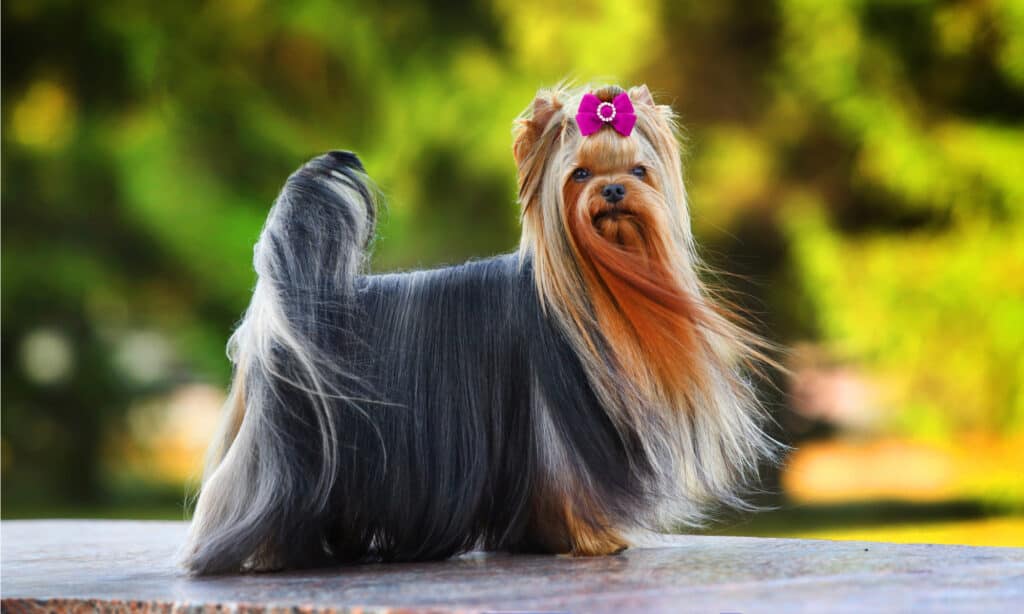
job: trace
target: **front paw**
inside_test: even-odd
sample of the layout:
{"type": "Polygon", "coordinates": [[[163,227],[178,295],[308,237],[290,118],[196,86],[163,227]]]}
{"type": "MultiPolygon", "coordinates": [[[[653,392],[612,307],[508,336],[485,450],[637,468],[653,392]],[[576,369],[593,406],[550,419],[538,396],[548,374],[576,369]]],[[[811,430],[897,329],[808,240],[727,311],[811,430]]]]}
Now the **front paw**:
{"type": "Polygon", "coordinates": [[[575,557],[584,557],[616,555],[624,552],[630,545],[615,532],[611,530],[603,530],[601,531],[576,531],[573,535],[573,547],[568,556],[575,557]]]}

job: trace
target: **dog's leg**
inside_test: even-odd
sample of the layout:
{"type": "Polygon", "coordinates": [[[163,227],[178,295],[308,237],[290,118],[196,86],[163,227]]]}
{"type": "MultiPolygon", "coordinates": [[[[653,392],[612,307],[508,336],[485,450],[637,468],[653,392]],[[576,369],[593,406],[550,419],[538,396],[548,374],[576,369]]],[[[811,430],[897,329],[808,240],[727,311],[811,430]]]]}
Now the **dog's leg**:
{"type": "Polygon", "coordinates": [[[565,524],[571,546],[570,554],[574,556],[597,556],[617,554],[625,550],[629,545],[617,530],[600,522],[589,521],[578,515],[574,509],[572,502],[566,502],[564,510],[565,524]]]}
{"type": "Polygon", "coordinates": [[[559,554],[584,557],[618,554],[628,548],[629,544],[618,530],[603,521],[604,515],[591,504],[586,507],[589,512],[583,515],[581,506],[584,502],[567,498],[559,501],[559,497],[539,495],[534,498],[531,516],[525,536],[509,548],[515,552],[526,552],[559,554]]]}

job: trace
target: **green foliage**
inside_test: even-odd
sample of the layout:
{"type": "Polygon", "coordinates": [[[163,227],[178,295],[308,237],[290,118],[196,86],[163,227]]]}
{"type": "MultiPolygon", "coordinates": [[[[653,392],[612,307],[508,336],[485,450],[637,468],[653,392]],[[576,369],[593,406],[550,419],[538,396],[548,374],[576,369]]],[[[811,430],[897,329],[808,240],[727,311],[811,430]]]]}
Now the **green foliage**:
{"type": "Polygon", "coordinates": [[[998,20],[1012,2],[992,6],[952,5],[928,12],[926,3],[792,3],[786,6],[788,36],[792,42],[782,66],[794,93],[815,107],[852,148],[845,191],[858,207],[830,224],[821,212],[834,212],[845,197],[820,190],[793,199],[810,203],[792,209],[786,229],[802,290],[812,304],[821,337],[839,355],[872,371],[883,387],[892,425],[912,433],[951,436],[956,429],[1021,429],[1024,423],[1024,248],[1024,128],[1021,124],[1021,85],[1014,72],[1021,59],[1008,51],[1024,33],[1020,22],[998,20]],[[991,98],[981,98],[928,77],[941,71],[952,83],[988,92],[991,98]],[[837,45],[810,34],[809,23],[842,34],[837,45]],[[910,24],[922,39],[916,49],[896,24],[910,24]]]}
{"type": "Polygon", "coordinates": [[[378,270],[433,265],[514,249],[518,234],[509,128],[538,88],[564,78],[647,84],[683,116],[695,228],[713,264],[746,277],[732,283],[763,316],[768,334],[784,342],[811,340],[872,376],[886,390],[887,428],[938,435],[962,428],[997,430],[1024,426],[1024,255],[1024,174],[1024,13],[1019,2],[858,1],[676,2],[594,0],[582,8],[532,0],[459,3],[341,2],[91,3],[15,0],[3,4],[3,487],[14,498],[79,501],[103,493],[102,458],[132,407],[190,381],[227,382],[223,344],[253,285],[251,250],[268,206],[286,175],[309,156],[335,147],[357,150],[389,199],[373,264],[378,270]]]}

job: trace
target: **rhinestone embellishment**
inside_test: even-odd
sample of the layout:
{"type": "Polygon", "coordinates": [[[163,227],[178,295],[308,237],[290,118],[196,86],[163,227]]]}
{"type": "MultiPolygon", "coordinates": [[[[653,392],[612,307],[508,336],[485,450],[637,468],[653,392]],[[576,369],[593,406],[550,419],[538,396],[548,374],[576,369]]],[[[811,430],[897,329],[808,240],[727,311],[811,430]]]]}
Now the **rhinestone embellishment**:
{"type": "Polygon", "coordinates": [[[611,102],[602,102],[597,109],[597,115],[603,122],[607,123],[614,120],[617,112],[614,106],[611,102]]]}

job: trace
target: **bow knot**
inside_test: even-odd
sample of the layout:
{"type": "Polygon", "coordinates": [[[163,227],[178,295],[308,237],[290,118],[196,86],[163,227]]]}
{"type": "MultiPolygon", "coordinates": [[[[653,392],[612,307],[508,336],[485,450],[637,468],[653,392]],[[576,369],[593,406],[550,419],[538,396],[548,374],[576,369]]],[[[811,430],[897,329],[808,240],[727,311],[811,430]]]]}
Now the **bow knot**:
{"type": "Polygon", "coordinates": [[[582,136],[588,136],[598,131],[603,125],[608,124],[619,133],[624,136],[629,136],[637,120],[632,104],[627,93],[623,92],[615,96],[612,102],[601,101],[594,93],[585,94],[580,103],[576,119],[582,136]]]}

